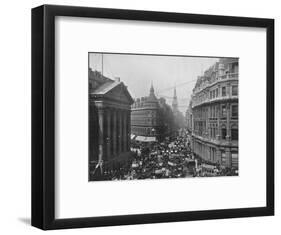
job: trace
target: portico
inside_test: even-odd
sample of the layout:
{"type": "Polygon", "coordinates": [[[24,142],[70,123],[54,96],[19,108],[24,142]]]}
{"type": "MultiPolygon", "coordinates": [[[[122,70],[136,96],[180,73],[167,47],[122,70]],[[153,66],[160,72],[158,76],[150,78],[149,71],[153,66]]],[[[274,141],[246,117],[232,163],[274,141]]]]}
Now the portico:
{"type": "Polygon", "coordinates": [[[130,125],[131,105],[133,101],[125,85],[119,81],[113,81],[111,82],[106,82],[105,84],[90,92],[89,103],[89,160],[90,172],[99,167],[101,174],[104,169],[111,168],[116,163],[120,164],[120,160],[130,151],[130,125]]]}

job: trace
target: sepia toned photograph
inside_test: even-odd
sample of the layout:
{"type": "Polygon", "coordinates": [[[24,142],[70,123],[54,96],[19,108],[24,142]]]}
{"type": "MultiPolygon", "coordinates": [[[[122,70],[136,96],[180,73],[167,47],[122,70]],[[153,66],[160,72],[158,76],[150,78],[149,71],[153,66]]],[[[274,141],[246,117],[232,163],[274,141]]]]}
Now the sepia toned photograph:
{"type": "Polygon", "coordinates": [[[97,52],[89,52],[88,67],[89,96],[88,100],[89,114],[89,150],[88,177],[89,181],[101,181],[182,178],[205,177],[238,176],[239,172],[238,136],[239,104],[238,87],[239,71],[239,59],[230,57],[185,56],[105,53],[97,52]]]}

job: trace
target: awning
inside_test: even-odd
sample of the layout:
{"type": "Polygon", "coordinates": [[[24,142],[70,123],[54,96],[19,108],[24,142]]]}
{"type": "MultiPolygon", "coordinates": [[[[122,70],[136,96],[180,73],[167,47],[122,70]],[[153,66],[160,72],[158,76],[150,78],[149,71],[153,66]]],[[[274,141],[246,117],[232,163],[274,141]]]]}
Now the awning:
{"type": "Polygon", "coordinates": [[[141,136],[137,136],[135,139],[135,140],[143,142],[156,142],[156,137],[151,137],[141,136]]]}
{"type": "Polygon", "coordinates": [[[142,136],[137,136],[135,139],[135,140],[140,141],[144,142],[142,141],[144,141],[146,137],[142,136]]]}
{"type": "Polygon", "coordinates": [[[156,142],[156,137],[146,137],[146,142],[156,142]]]}
{"type": "Polygon", "coordinates": [[[202,164],[202,167],[208,169],[213,169],[217,167],[215,166],[206,164],[202,164]]]}

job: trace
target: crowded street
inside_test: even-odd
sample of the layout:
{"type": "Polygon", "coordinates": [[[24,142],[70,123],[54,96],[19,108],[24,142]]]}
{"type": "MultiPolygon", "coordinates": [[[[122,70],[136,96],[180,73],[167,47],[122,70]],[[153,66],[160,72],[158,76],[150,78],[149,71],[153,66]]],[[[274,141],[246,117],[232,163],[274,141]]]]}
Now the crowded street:
{"type": "Polygon", "coordinates": [[[120,180],[149,179],[172,178],[202,177],[223,176],[238,175],[238,171],[231,169],[223,168],[218,164],[214,164],[203,160],[195,156],[191,150],[190,135],[185,129],[181,129],[176,133],[175,137],[166,138],[163,142],[150,142],[146,143],[137,141],[132,141],[131,146],[132,157],[125,165],[119,166],[109,170],[104,169],[102,180],[120,180]]]}

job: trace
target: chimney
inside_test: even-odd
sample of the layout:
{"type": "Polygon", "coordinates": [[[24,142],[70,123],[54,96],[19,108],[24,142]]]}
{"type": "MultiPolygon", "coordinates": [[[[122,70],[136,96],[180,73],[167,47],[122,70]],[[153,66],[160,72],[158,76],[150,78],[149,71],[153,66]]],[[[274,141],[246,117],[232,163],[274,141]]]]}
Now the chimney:
{"type": "Polygon", "coordinates": [[[120,82],[120,77],[115,77],[115,81],[118,82],[120,82]]]}

